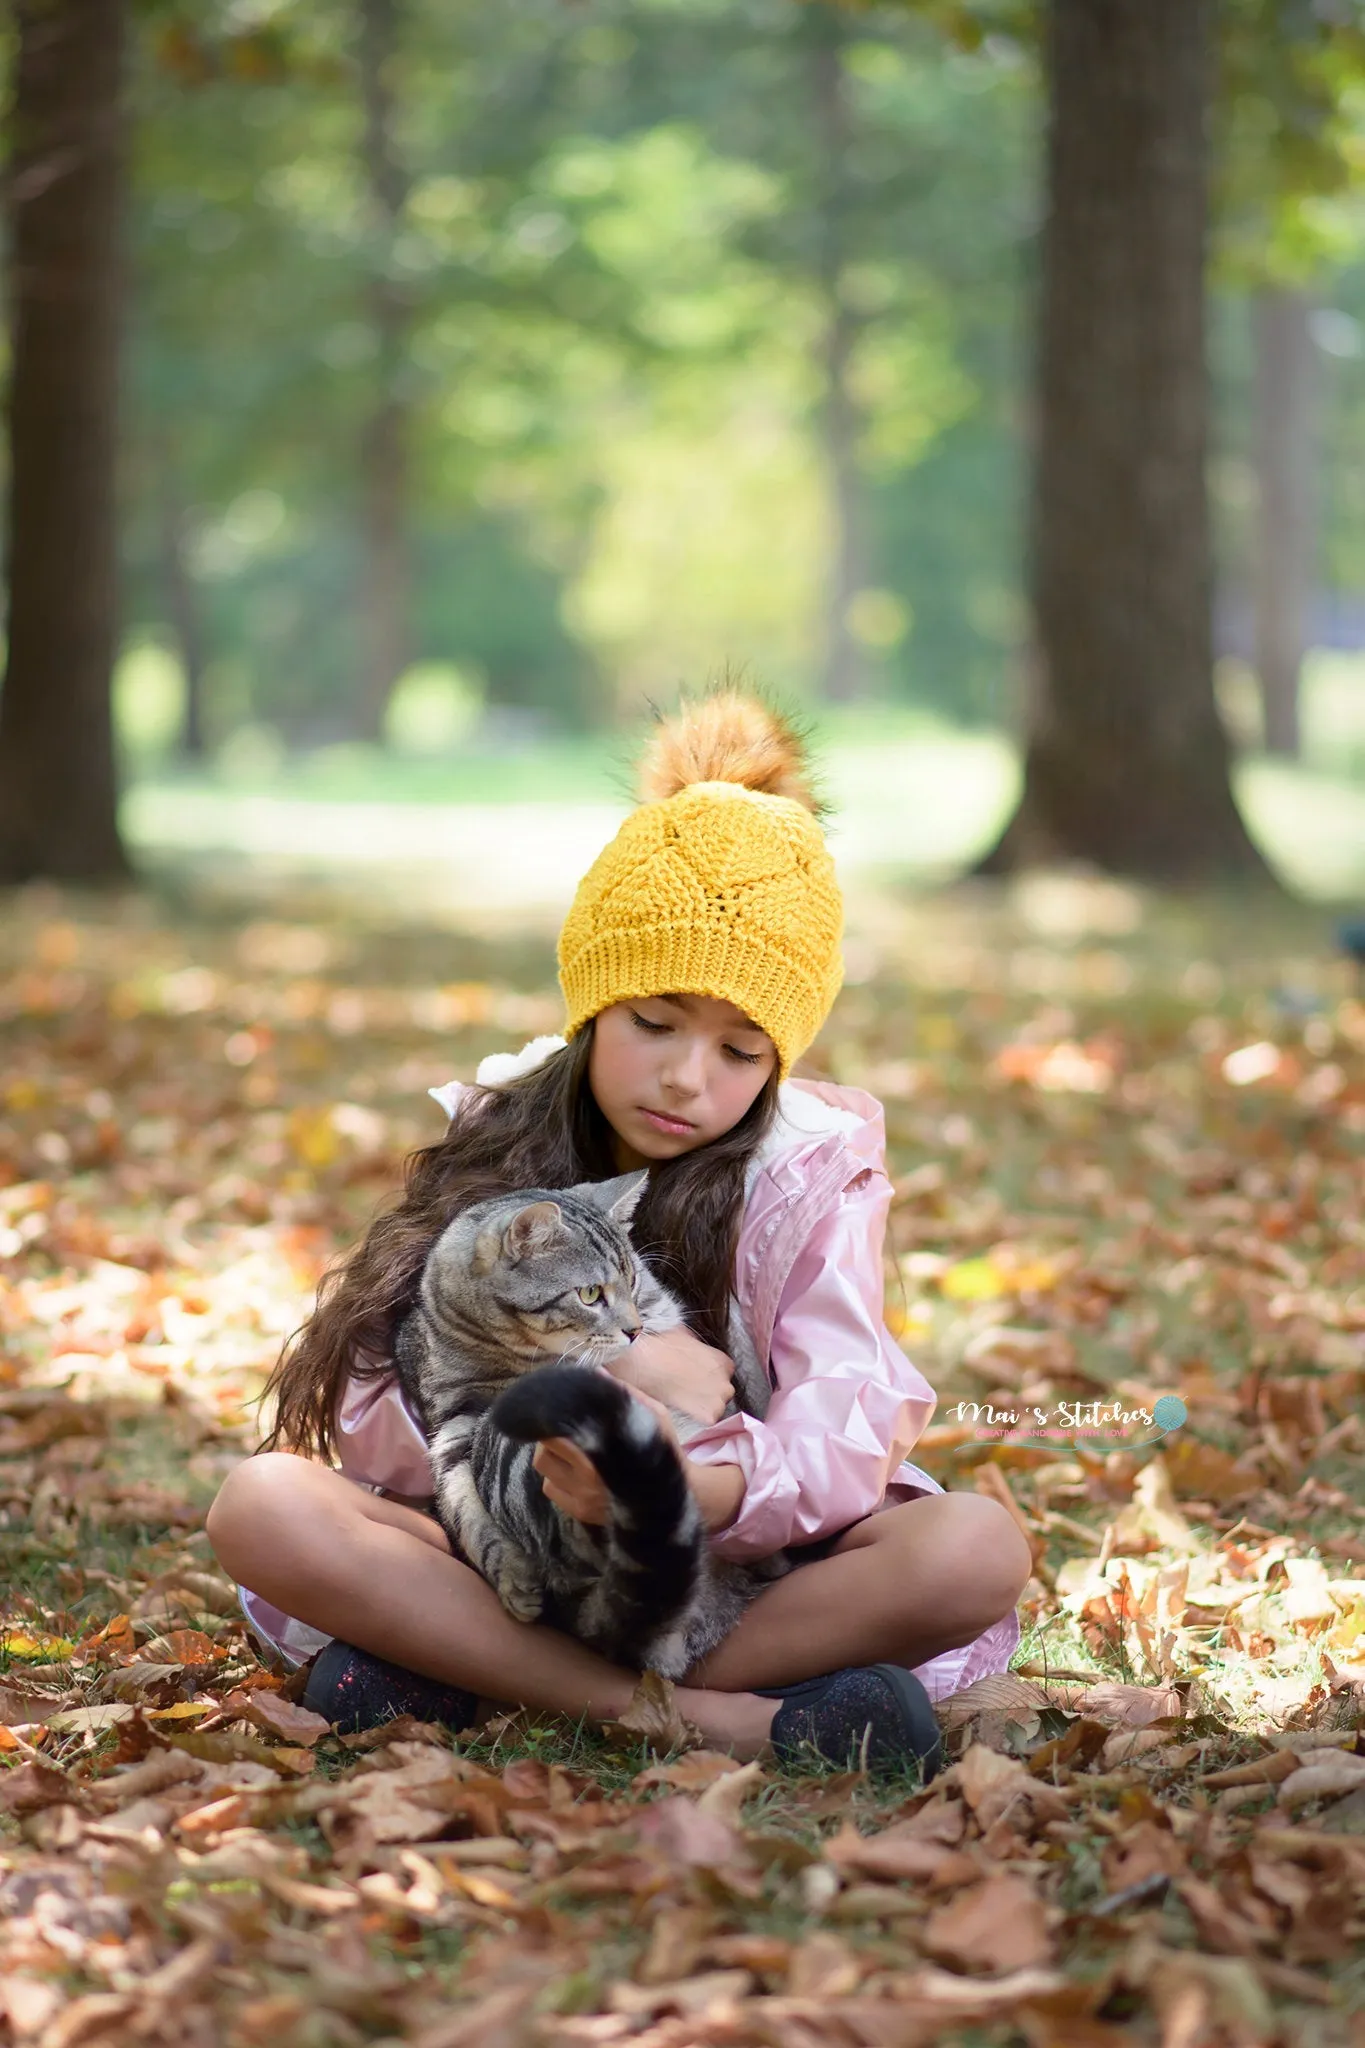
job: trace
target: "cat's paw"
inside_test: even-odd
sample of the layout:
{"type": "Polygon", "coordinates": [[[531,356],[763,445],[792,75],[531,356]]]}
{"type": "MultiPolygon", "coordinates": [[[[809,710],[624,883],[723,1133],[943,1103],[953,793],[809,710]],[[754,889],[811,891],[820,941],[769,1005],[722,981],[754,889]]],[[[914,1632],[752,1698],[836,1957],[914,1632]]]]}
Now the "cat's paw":
{"type": "Polygon", "coordinates": [[[524,1569],[514,1566],[503,1572],[495,1582],[495,1589],[505,1610],[513,1619],[525,1623],[532,1623],[540,1619],[543,1608],[543,1590],[524,1569]]]}
{"type": "Polygon", "coordinates": [[[505,1610],[514,1619],[527,1623],[538,1621],[543,1610],[544,1590],[542,1581],[527,1557],[509,1546],[499,1544],[486,1552],[482,1561],[483,1574],[492,1586],[505,1610]]]}

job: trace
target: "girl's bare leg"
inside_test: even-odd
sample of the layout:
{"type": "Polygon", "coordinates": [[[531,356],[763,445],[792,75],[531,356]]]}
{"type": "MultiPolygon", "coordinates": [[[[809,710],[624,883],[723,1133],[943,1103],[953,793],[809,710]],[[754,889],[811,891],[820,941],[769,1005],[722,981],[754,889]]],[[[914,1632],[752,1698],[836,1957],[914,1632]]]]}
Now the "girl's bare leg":
{"type": "Polygon", "coordinates": [[[829,1557],[804,1566],[764,1591],[719,1648],[688,1674],[693,1685],[727,1692],[779,1685],[843,1667],[885,1661],[912,1667],[971,1640],[1011,1610],[1031,1575],[1030,1547],[1007,1511],[986,1497],[963,1493],[927,1497],[878,1512],[846,1531],[829,1557]]]}
{"type": "MultiPolygon", "coordinates": [[[[368,1493],[334,1472],[286,1453],[249,1458],[229,1476],[209,1515],[208,1532],[223,1568],[283,1611],[403,1667],[491,1698],[600,1721],[618,1716],[629,1702],[636,1679],[556,1630],[513,1622],[483,1579],[450,1556],[438,1527],[425,1515],[368,1493]]],[[[762,1748],[776,1708],[749,1688],[782,1684],[849,1665],[886,1661],[912,1665],[968,1641],[1011,1609],[1030,1572],[1029,1548],[1005,1510],[979,1495],[931,1496],[878,1514],[847,1530],[831,1556],[802,1568],[763,1593],[724,1643],[678,1691],[679,1707],[711,1743],[750,1755],[762,1748]]]]}
{"type": "MultiPolygon", "coordinates": [[[[616,1717],[628,1706],[638,1675],[615,1667],[559,1631],[512,1621],[482,1578],[450,1555],[440,1529],[427,1515],[368,1493],[332,1470],[279,1452],[247,1459],[227,1478],[208,1517],[208,1534],[225,1571],[286,1613],[393,1663],[486,1697],[599,1721],[616,1717]]],[[[679,1689],[679,1707],[712,1744],[756,1755],[766,1740],[776,1704],[747,1695],[704,1692],[679,1689]]]]}

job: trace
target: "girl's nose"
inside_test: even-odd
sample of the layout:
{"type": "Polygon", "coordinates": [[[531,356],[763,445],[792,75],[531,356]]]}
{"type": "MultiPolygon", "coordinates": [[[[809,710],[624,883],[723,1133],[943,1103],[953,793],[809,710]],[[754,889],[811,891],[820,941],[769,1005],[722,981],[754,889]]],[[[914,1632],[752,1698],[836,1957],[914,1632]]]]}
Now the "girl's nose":
{"type": "Polygon", "coordinates": [[[678,1049],[663,1075],[664,1085],[682,1095],[697,1095],[703,1091],[705,1084],[705,1055],[702,1046],[694,1045],[684,1049],[678,1049]]]}

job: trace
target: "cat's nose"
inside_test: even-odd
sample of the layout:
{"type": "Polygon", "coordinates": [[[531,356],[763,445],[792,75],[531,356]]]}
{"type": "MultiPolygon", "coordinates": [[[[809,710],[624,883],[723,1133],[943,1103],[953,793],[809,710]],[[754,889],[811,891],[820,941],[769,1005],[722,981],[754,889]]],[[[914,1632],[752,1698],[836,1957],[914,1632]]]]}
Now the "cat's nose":
{"type": "Polygon", "coordinates": [[[623,1333],[628,1343],[633,1344],[637,1337],[642,1333],[642,1324],[637,1323],[623,1328],[623,1333]]]}

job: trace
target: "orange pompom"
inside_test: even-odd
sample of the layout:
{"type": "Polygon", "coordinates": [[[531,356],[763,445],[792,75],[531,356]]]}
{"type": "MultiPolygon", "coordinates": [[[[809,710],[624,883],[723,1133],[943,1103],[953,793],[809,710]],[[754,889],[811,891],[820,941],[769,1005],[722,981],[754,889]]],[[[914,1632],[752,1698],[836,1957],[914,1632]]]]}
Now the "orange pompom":
{"type": "Polygon", "coordinates": [[[753,792],[792,799],[818,816],[822,808],[809,784],[804,741],[795,727],[779,713],[757,699],[732,688],[684,705],[677,714],[661,722],[643,759],[639,778],[641,798],[647,802],[662,801],[693,785],[708,782],[733,782],[753,792]]]}

